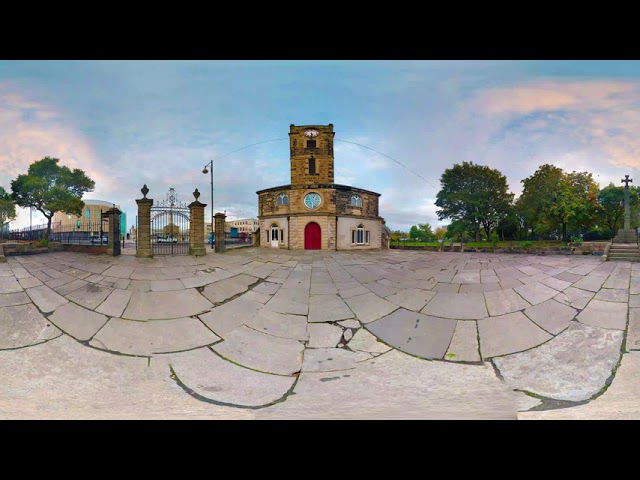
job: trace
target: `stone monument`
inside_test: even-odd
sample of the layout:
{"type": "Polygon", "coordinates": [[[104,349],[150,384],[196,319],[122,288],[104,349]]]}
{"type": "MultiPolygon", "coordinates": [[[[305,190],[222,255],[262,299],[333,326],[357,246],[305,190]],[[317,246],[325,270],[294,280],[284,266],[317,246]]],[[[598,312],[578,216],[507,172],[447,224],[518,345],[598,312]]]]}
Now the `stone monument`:
{"type": "Polygon", "coordinates": [[[625,178],[620,181],[625,184],[624,203],[624,228],[617,231],[617,235],[613,238],[612,243],[637,243],[637,234],[636,230],[630,228],[630,216],[629,193],[629,185],[633,180],[629,178],[629,175],[625,175],[625,178]]]}

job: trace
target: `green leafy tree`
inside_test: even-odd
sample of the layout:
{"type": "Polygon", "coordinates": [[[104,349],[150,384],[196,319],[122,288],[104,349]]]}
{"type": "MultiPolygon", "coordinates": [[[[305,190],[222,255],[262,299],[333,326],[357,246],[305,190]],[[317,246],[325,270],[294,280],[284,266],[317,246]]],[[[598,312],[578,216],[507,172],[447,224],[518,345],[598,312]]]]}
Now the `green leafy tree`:
{"type": "Polygon", "coordinates": [[[445,238],[447,231],[447,227],[437,227],[434,234],[437,240],[442,240],[445,238]]]}
{"type": "Polygon", "coordinates": [[[420,231],[418,227],[419,226],[413,225],[410,229],[409,233],[409,237],[412,239],[415,239],[420,238],[420,231]]]}
{"type": "Polygon", "coordinates": [[[15,205],[11,198],[10,194],[2,187],[0,185],[0,232],[4,230],[5,226],[17,217],[15,205]]]}
{"type": "Polygon", "coordinates": [[[587,233],[595,225],[599,218],[602,207],[598,202],[598,197],[599,189],[598,184],[594,181],[591,173],[573,171],[566,174],[566,180],[569,184],[570,193],[573,198],[572,202],[574,206],[572,214],[569,217],[569,227],[576,232],[587,233]]]}
{"type": "Polygon", "coordinates": [[[95,182],[88,177],[83,170],[79,169],[72,170],[65,166],[58,166],[59,158],[46,157],[32,163],[29,167],[27,174],[21,174],[11,182],[12,198],[16,205],[26,208],[32,207],[43,214],[47,220],[47,231],[44,238],[48,240],[51,230],[51,221],[55,213],[60,211],[68,214],[81,215],[84,204],[82,197],[84,193],[92,191],[95,187],[95,182]]]}
{"type": "MultiPolygon", "coordinates": [[[[601,207],[600,214],[601,222],[605,224],[614,235],[616,230],[623,227],[624,213],[624,186],[616,186],[612,183],[598,191],[598,201],[601,207]]],[[[630,187],[629,193],[632,224],[632,228],[637,227],[638,209],[640,196],[638,192],[638,188],[630,187]]]]}
{"type": "Polygon", "coordinates": [[[434,241],[435,239],[435,235],[433,232],[431,225],[429,223],[426,223],[422,224],[418,224],[418,228],[420,232],[420,236],[427,241],[434,241]]]}
{"type": "Polygon", "coordinates": [[[461,241],[465,240],[470,238],[470,232],[474,232],[476,227],[470,223],[464,220],[454,220],[447,227],[447,232],[446,237],[452,241],[456,240],[461,241]]]}
{"type": "Polygon", "coordinates": [[[441,208],[436,212],[439,220],[449,218],[453,220],[464,221],[466,226],[479,242],[480,230],[484,229],[488,239],[491,231],[506,214],[513,200],[513,194],[507,191],[507,179],[499,170],[469,162],[464,162],[444,171],[441,180],[441,189],[437,195],[435,205],[441,208]]]}

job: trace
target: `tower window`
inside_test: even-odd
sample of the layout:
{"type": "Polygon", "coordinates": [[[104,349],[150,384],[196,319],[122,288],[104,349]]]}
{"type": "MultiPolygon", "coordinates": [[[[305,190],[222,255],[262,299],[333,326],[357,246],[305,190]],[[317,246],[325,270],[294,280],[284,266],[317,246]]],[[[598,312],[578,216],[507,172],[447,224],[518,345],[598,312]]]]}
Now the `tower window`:
{"type": "Polygon", "coordinates": [[[312,154],[311,157],[309,159],[309,175],[315,175],[316,173],[316,160],[314,156],[312,154]]]}
{"type": "Polygon", "coordinates": [[[288,195],[284,193],[282,193],[278,195],[277,200],[277,205],[288,205],[289,202],[288,195]]]}
{"type": "Polygon", "coordinates": [[[316,140],[307,140],[306,147],[309,148],[315,148],[317,147],[316,140]]]}
{"type": "Polygon", "coordinates": [[[351,206],[354,206],[360,208],[362,207],[362,198],[358,195],[352,195],[351,198],[351,206]]]}

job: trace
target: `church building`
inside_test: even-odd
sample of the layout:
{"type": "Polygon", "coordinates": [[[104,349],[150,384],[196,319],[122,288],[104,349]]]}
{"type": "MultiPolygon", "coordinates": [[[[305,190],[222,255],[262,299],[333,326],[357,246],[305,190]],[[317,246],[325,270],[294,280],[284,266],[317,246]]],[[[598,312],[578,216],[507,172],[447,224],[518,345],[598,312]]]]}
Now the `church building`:
{"type": "Polygon", "coordinates": [[[258,191],[259,202],[258,215],[261,236],[260,247],[273,248],[318,250],[350,250],[381,249],[383,220],[379,215],[379,194],[368,190],[334,183],[334,137],[333,124],[326,125],[298,126],[290,124],[290,161],[291,183],[258,191]]]}

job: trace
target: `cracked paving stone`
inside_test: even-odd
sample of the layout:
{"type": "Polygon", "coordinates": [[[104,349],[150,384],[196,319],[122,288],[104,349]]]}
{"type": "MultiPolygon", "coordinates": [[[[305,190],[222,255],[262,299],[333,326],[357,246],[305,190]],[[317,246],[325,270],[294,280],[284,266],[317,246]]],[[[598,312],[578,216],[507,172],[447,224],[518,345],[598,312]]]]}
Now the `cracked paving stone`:
{"type": "Polygon", "coordinates": [[[590,291],[582,290],[578,288],[573,287],[569,287],[554,297],[554,299],[566,305],[568,305],[577,309],[584,309],[591,299],[594,297],[595,293],[590,291]]]}
{"type": "Polygon", "coordinates": [[[304,353],[304,358],[302,368],[302,372],[323,372],[355,369],[358,365],[358,362],[371,358],[371,354],[364,352],[351,352],[347,350],[339,348],[321,348],[317,349],[307,349],[304,353]]]}
{"type": "Polygon", "coordinates": [[[626,329],[627,317],[627,304],[623,303],[610,302],[592,299],[587,306],[576,318],[581,323],[604,328],[622,330],[626,329]]]}
{"type": "Polygon", "coordinates": [[[478,362],[481,360],[478,345],[478,336],[477,325],[475,321],[458,321],[456,325],[453,337],[444,358],[445,360],[456,361],[478,362]]]}
{"type": "Polygon", "coordinates": [[[398,308],[398,306],[386,300],[379,297],[375,294],[371,292],[366,294],[356,296],[345,299],[345,301],[355,315],[361,322],[366,323],[376,320],[390,313],[398,308]]]}
{"type": "Polygon", "coordinates": [[[132,295],[132,291],[115,289],[95,311],[112,317],[120,317],[124,311],[132,295]]]}
{"type": "Polygon", "coordinates": [[[573,284],[574,287],[579,288],[583,290],[587,290],[595,293],[599,290],[606,279],[606,277],[597,276],[593,275],[587,275],[573,284]]]}
{"type": "Polygon", "coordinates": [[[241,274],[206,286],[202,294],[213,303],[221,303],[237,295],[245,292],[248,290],[249,286],[257,282],[258,278],[245,274],[241,274]]]}
{"type": "Polygon", "coordinates": [[[90,344],[96,347],[116,352],[134,355],[147,355],[193,349],[214,343],[220,339],[201,323],[198,319],[190,318],[184,318],[143,322],[124,320],[117,318],[111,318],[107,324],[95,335],[90,344]]]}
{"type": "Polygon", "coordinates": [[[268,373],[283,375],[290,375],[301,370],[304,345],[296,340],[277,337],[256,331],[246,326],[242,326],[226,335],[224,341],[211,347],[215,351],[225,358],[245,367],[268,373]]]}
{"type": "Polygon", "coordinates": [[[571,282],[566,281],[553,277],[547,277],[539,282],[558,291],[562,291],[570,286],[571,286],[571,282]]]}
{"type": "Polygon", "coordinates": [[[485,292],[485,297],[488,310],[490,316],[498,316],[524,309],[531,305],[512,289],[505,290],[492,292],[485,292]]]}
{"type": "Polygon", "coordinates": [[[354,314],[352,311],[338,295],[311,295],[309,298],[309,311],[308,320],[310,323],[319,322],[326,322],[342,320],[353,318],[354,314]]]}
{"type": "Polygon", "coordinates": [[[287,288],[283,287],[279,289],[265,306],[266,309],[275,312],[302,315],[307,315],[309,312],[309,290],[305,288],[287,288]]]}
{"type": "Polygon", "coordinates": [[[347,328],[351,328],[356,329],[361,327],[361,325],[357,320],[353,319],[349,319],[337,322],[340,325],[347,328]]]}
{"type": "Polygon", "coordinates": [[[276,293],[279,289],[281,285],[277,283],[265,281],[260,284],[252,288],[253,291],[259,293],[267,295],[272,295],[276,293]]]}
{"type": "Polygon", "coordinates": [[[85,280],[80,279],[76,279],[76,280],[54,289],[57,293],[64,296],[69,294],[88,284],[85,280]]]}
{"type": "Polygon", "coordinates": [[[359,329],[347,344],[348,347],[355,351],[361,351],[371,353],[383,353],[388,351],[392,348],[382,342],[378,341],[378,338],[364,329],[359,329]]]}
{"type": "Polygon", "coordinates": [[[262,309],[253,317],[247,320],[245,324],[249,327],[264,333],[279,337],[306,341],[309,337],[306,317],[298,315],[283,314],[262,309]]]}
{"type": "Polygon", "coordinates": [[[50,321],[64,332],[81,341],[89,340],[107,321],[106,316],[87,309],[73,303],[67,303],[56,310],[49,318],[50,321]]]}
{"type": "Polygon", "coordinates": [[[438,292],[434,298],[421,311],[421,313],[432,316],[450,319],[478,319],[486,317],[488,314],[483,293],[458,293],[438,292]]]}
{"type": "Polygon", "coordinates": [[[530,320],[521,312],[516,312],[496,317],[488,317],[478,321],[478,325],[480,340],[480,348],[481,354],[484,359],[501,355],[505,355],[523,351],[539,345],[554,337],[543,330],[530,320]]]}
{"type": "Polygon", "coordinates": [[[122,316],[124,319],[145,320],[179,318],[198,314],[204,311],[210,310],[212,306],[211,302],[201,295],[194,289],[188,289],[164,292],[133,292],[129,303],[122,316]]]}
{"type": "Polygon", "coordinates": [[[46,313],[52,312],[64,304],[68,303],[68,300],[54,291],[46,285],[35,287],[25,290],[35,305],[37,305],[40,310],[46,313]]]}
{"type": "Polygon", "coordinates": [[[223,338],[230,332],[243,325],[250,324],[253,320],[257,313],[263,309],[262,304],[241,296],[222,305],[212,308],[210,312],[199,315],[199,318],[212,330],[218,335],[223,338]]]}
{"type": "Polygon", "coordinates": [[[19,283],[15,278],[11,277],[0,277],[0,294],[7,293],[21,292],[23,289],[19,283]]]}
{"type": "Polygon", "coordinates": [[[527,284],[513,289],[526,300],[533,305],[540,303],[552,298],[559,293],[558,291],[538,282],[527,284]]]}
{"type": "Polygon", "coordinates": [[[425,358],[443,358],[451,341],[456,325],[456,320],[434,317],[414,312],[404,309],[400,309],[377,321],[367,325],[367,329],[382,341],[407,353],[425,358]]]}
{"type": "Polygon", "coordinates": [[[0,350],[16,348],[37,344],[50,338],[50,334],[54,332],[61,333],[47,321],[41,313],[32,305],[26,305],[6,306],[0,309],[0,350]]]}
{"type": "Polygon", "coordinates": [[[170,363],[180,381],[188,388],[208,399],[221,403],[245,406],[263,406],[282,399],[292,387],[296,379],[292,376],[281,376],[253,371],[234,364],[221,358],[207,348],[194,350],[170,355],[170,363]]]}
{"type": "Polygon", "coordinates": [[[555,335],[559,333],[569,326],[570,321],[574,318],[577,312],[576,310],[553,299],[541,303],[527,308],[524,312],[533,322],[547,331],[555,335]]]}
{"type": "Polygon", "coordinates": [[[319,323],[317,324],[312,324],[308,325],[309,339],[308,348],[335,348],[342,337],[343,333],[342,328],[329,324],[319,323]]]}
{"type": "Polygon", "coordinates": [[[524,390],[543,396],[559,400],[578,401],[587,400],[602,389],[619,359],[623,332],[584,325],[572,321],[569,328],[540,347],[528,351],[494,359],[493,361],[507,384],[513,388],[524,390]]]}

